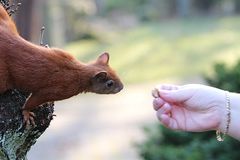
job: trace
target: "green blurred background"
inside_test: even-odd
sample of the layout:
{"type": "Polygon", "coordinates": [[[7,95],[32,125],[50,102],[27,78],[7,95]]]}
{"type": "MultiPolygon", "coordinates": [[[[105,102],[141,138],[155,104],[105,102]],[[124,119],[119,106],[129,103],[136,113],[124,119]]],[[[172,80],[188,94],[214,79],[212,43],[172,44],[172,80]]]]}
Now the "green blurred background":
{"type": "MultiPolygon", "coordinates": [[[[15,18],[20,34],[34,43],[39,44],[41,26],[45,26],[46,30],[44,42],[53,47],[58,47],[64,49],[79,59],[84,62],[95,59],[100,53],[106,51],[110,53],[110,63],[120,76],[125,84],[125,91],[113,97],[100,97],[96,95],[82,96],[80,104],[74,99],[59,104],[60,110],[56,109],[59,117],[42,139],[37,146],[29,155],[34,160],[45,152],[45,159],[72,159],[121,160],[156,159],[167,160],[172,158],[155,156],[164,152],[176,159],[173,155],[178,152],[176,148],[167,146],[167,151],[163,150],[165,143],[154,144],[154,151],[149,151],[151,158],[144,156],[144,147],[149,149],[148,144],[144,143],[144,139],[156,140],[141,130],[142,126],[157,122],[151,107],[150,91],[157,83],[174,83],[179,84],[192,83],[215,84],[204,81],[206,76],[214,77],[215,73],[213,66],[217,63],[222,63],[230,67],[234,65],[240,57],[240,0],[234,0],[48,0],[22,0],[22,5],[15,18]],[[53,133],[57,135],[56,126],[60,126],[64,133],[66,126],[61,125],[72,113],[66,114],[66,106],[74,110],[70,104],[79,106],[79,113],[85,118],[74,120],[82,122],[74,124],[82,128],[77,131],[72,128],[73,132],[67,132],[65,136],[59,135],[54,137],[62,139],[60,144],[57,138],[49,140],[53,133]],[[77,133],[80,141],[73,146],[72,141],[76,141],[76,136],[70,142],[61,138],[77,133]],[[92,112],[96,112],[96,116],[103,114],[98,120],[105,122],[100,124],[91,120],[92,112]],[[46,153],[46,148],[50,143],[62,145],[63,148],[57,149],[53,147],[46,153]],[[143,148],[134,146],[134,142],[139,142],[143,148]],[[97,99],[97,104],[87,102],[97,99]],[[62,151],[66,148],[70,148],[72,152],[62,151]],[[120,114],[118,118],[111,116],[116,113],[120,114]],[[105,104],[96,111],[99,104],[105,104]],[[80,146],[79,150],[72,149],[80,146]],[[94,128],[95,124],[99,128],[94,128]],[[93,135],[93,131],[98,132],[93,135]],[[99,139],[94,142],[94,138],[99,139]],[[110,144],[111,140],[115,144],[110,144]],[[87,110],[92,107],[91,111],[87,110]]],[[[177,157],[177,159],[196,159],[206,153],[198,150],[195,157],[177,157]]],[[[218,159],[213,157],[207,158],[203,159],[218,159]]],[[[162,134],[158,131],[155,135],[162,134]]],[[[221,85],[214,85],[220,88],[221,85]]],[[[70,121],[67,126],[73,123],[70,121]]],[[[192,152],[191,149],[185,151],[192,152]]]]}

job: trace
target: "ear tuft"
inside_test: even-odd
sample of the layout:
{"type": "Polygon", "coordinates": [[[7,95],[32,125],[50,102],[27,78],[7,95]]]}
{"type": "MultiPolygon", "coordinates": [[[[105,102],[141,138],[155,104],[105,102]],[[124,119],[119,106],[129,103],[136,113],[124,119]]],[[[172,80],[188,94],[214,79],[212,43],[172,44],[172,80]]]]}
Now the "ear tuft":
{"type": "Polygon", "coordinates": [[[98,57],[97,62],[101,64],[108,65],[109,59],[109,53],[105,52],[103,53],[98,57]]]}

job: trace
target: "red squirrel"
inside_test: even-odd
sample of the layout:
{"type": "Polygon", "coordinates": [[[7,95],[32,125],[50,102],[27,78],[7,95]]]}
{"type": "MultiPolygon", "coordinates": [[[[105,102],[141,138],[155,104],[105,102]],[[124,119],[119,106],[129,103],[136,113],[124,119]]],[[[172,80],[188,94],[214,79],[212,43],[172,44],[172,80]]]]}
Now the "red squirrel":
{"type": "Polygon", "coordinates": [[[14,89],[15,88],[27,92],[31,94],[26,101],[22,109],[23,109],[24,122],[28,124],[34,124],[34,113],[30,111],[43,103],[66,99],[83,92],[92,92],[100,94],[113,94],[117,93],[123,89],[123,85],[120,79],[117,75],[111,68],[108,63],[109,61],[109,53],[104,53],[99,56],[96,61],[85,64],[79,61],[63,50],[52,48],[47,48],[30,43],[22,38],[17,31],[15,24],[2,6],[0,4],[0,94],[10,89],[14,89]]]}

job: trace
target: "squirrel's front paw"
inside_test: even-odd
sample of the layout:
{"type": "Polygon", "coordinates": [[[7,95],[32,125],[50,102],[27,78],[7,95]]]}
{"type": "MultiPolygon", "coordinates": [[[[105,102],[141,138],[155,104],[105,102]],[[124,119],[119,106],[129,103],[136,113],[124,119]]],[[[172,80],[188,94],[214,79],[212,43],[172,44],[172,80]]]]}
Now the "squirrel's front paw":
{"type": "Polygon", "coordinates": [[[30,125],[36,126],[34,119],[35,118],[35,114],[34,113],[27,110],[23,110],[22,115],[23,113],[24,123],[28,129],[29,126],[30,128],[30,125]]]}

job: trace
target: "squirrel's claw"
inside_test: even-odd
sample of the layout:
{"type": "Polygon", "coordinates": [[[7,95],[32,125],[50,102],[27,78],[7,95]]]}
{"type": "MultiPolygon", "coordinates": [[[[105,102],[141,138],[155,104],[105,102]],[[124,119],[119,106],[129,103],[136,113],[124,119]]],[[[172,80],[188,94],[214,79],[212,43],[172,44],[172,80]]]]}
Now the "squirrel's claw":
{"type": "Polygon", "coordinates": [[[27,128],[31,125],[36,126],[34,119],[36,117],[34,113],[26,110],[23,110],[22,115],[23,113],[24,123],[25,124],[27,128]]]}

